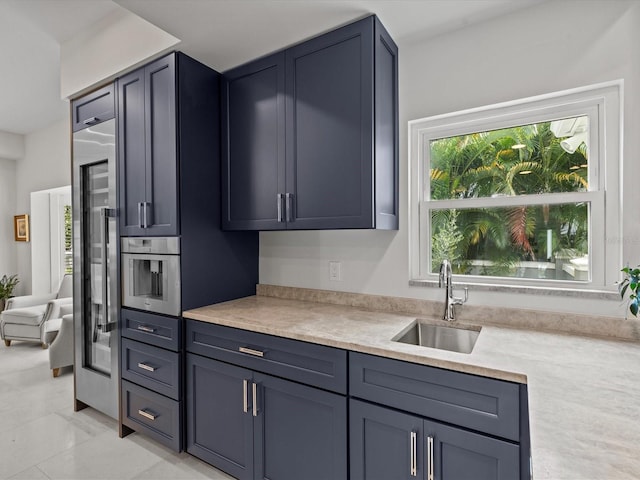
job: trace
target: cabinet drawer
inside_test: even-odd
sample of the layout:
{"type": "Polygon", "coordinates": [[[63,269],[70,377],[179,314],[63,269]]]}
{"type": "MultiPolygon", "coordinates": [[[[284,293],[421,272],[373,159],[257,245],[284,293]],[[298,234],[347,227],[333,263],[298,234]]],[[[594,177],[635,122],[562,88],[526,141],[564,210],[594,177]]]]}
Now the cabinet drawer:
{"type": "Polygon", "coordinates": [[[516,441],[520,441],[519,412],[519,385],[509,382],[374,356],[350,352],[349,361],[349,389],[352,396],[389,406],[430,418],[516,441]]]}
{"type": "Polygon", "coordinates": [[[347,358],[346,351],[334,348],[248,331],[192,320],[186,320],[186,349],[190,352],[246,367],[258,371],[271,374],[321,388],[345,394],[347,383],[347,358]]]}
{"type": "Polygon", "coordinates": [[[181,412],[181,402],[175,401],[129,382],[122,380],[122,423],[135,430],[143,433],[163,444],[177,451],[181,450],[180,420],[181,412]]]}
{"type": "Polygon", "coordinates": [[[72,104],[72,126],[74,132],[88,127],[94,124],[102,122],[111,119],[115,117],[114,86],[111,84],[73,101],[72,104]]]}
{"type": "Polygon", "coordinates": [[[155,314],[136,311],[123,308],[121,311],[122,336],[164,348],[174,351],[179,351],[181,338],[180,319],[173,317],[168,317],[155,314]]]}
{"type": "Polygon", "coordinates": [[[122,343],[122,356],[121,369],[122,377],[157,392],[177,400],[179,399],[180,363],[179,354],[123,338],[122,343]]]}

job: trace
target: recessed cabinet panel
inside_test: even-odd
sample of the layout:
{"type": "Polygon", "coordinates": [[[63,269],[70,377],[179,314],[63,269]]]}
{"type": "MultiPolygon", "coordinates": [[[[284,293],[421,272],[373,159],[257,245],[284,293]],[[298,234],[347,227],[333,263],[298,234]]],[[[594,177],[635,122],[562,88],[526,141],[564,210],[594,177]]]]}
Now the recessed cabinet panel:
{"type": "Polygon", "coordinates": [[[150,205],[148,214],[150,225],[149,231],[151,235],[164,235],[177,234],[177,177],[176,179],[178,165],[176,145],[176,103],[175,56],[170,56],[153,63],[145,69],[146,83],[146,137],[147,198],[150,205]]]}
{"type": "Polygon", "coordinates": [[[142,220],[139,205],[145,201],[146,189],[145,117],[144,102],[145,104],[144,70],[140,69],[119,79],[117,84],[118,92],[118,145],[119,178],[118,191],[120,207],[120,235],[129,235],[135,233],[141,234],[140,224],[142,220]]]}
{"type": "Polygon", "coordinates": [[[115,114],[114,89],[113,83],[106,86],[75,100],[72,101],[72,128],[74,132],[91,126],[98,123],[114,118],[115,114]]]}
{"type": "Polygon", "coordinates": [[[254,374],[254,381],[258,389],[257,398],[258,404],[256,422],[255,464],[256,471],[255,478],[261,480],[347,480],[347,401],[345,397],[266,375],[254,374]]]}
{"type": "Polygon", "coordinates": [[[252,371],[187,353],[187,381],[186,400],[187,432],[187,451],[192,454],[242,480],[253,478],[253,418],[250,413],[248,391],[243,389],[245,379],[248,387],[252,375],[252,371]]]}
{"type": "Polygon", "coordinates": [[[279,53],[226,73],[223,85],[223,100],[226,112],[223,128],[227,139],[223,146],[223,178],[229,181],[223,181],[223,224],[225,228],[249,226],[256,229],[278,228],[278,193],[284,190],[284,53],[279,53]]]}
{"type": "Polygon", "coordinates": [[[423,421],[419,417],[352,399],[350,403],[350,470],[351,478],[356,479],[379,480],[424,478],[424,464],[426,456],[417,452],[424,452],[423,429],[423,421]]]}
{"type": "Polygon", "coordinates": [[[425,421],[424,433],[427,438],[427,449],[429,449],[429,438],[431,438],[433,452],[431,456],[436,479],[443,480],[511,480],[518,479],[520,474],[519,453],[519,446],[515,444],[434,422],[425,421]]]}
{"type": "Polygon", "coordinates": [[[287,192],[295,192],[293,219],[288,228],[309,228],[320,222],[339,222],[350,217],[351,226],[356,227],[363,216],[364,225],[370,223],[371,207],[371,183],[366,180],[371,177],[371,119],[372,65],[370,49],[371,37],[362,32],[344,32],[340,30],[334,35],[327,35],[287,51],[287,99],[289,103],[287,111],[289,155],[296,162],[290,162],[287,177],[287,192]]]}
{"type": "Polygon", "coordinates": [[[155,440],[177,451],[181,451],[181,432],[180,428],[181,402],[175,401],[156,393],[124,380],[121,381],[122,423],[128,427],[144,433],[155,440]]]}

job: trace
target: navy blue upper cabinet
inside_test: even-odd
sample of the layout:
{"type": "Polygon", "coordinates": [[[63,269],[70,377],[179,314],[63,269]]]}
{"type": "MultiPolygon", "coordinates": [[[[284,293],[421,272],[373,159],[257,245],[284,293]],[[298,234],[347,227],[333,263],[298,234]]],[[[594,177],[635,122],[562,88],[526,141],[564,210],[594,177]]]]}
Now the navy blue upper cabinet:
{"type": "Polygon", "coordinates": [[[72,101],[72,128],[74,132],[115,117],[114,87],[112,83],[79,98],[72,101]]]}
{"type": "Polygon", "coordinates": [[[397,47],[377,18],[372,16],[226,73],[224,146],[223,227],[227,229],[328,229],[361,228],[398,229],[398,183],[397,52],[397,47]]]}
{"type": "Polygon", "coordinates": [[[226,113],[223,117],[223,157],[222,168],[223,226],[227,229],[267,230],[280,229],[282,224],[278,222],[278,211],[283,207],[278,204],[279,192],[285,192],[285,136],[284,115],[285,111],[284,92],[284,53],[281,52],[235,69],[226,73],[221,91],[226,113]]]}
{"type": "Polygon", "coordinates": [[[118,80],[118,117],[120,224],[122,236],[166,236],[179,234],[177,177],[178,165],[176,142],[176,56],[171,54],[125,76],[118,80]]]}

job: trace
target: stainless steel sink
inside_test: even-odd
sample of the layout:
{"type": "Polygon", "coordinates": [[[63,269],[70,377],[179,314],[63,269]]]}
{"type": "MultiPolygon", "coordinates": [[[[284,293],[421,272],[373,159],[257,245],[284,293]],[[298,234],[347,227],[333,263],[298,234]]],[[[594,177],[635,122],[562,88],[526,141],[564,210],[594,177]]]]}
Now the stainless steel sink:
{"type": "Polygon", "coordinates": [[[471,353],[480,333],[480,328],[473,329],[450,327],[417,322],[408,331],[401,333],[398,337],[393,339],[393,341],[462,353],[471,353]]]}

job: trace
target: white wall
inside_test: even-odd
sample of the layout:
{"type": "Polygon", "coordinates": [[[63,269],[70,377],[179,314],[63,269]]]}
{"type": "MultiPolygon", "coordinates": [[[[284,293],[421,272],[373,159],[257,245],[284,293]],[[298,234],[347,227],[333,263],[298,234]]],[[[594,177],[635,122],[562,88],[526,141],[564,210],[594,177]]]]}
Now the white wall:
{"type": "Polygon", "coordinates": [[[80,92],[85,91],[96,85],[115,78],[116,74],[147,61],[152,57],[172,49],[179,41],[178,39],[125,9],[121,9],[114,14],[109,16],[90,28],[61,45],[61,98],[68,98],[80,92]]]}
{"type": "MultiPolygon", "coordinates": [[[[629,208],[640,203],[640,190],[633,185],[640,173],[640,163],[636,157],[640,147],[640,137],[637,132],[640,121],[640,58],[637,53],[640,42],[640,3],[632,1],[606,1],[577,2],[564,0],[549,2],[494,20],[471,26],[433,39],[400,45],[399,89],[400,115],[400,230],[396,232],[359,231],[294,232],[261,232],[260,237],[260,283],[430,299],[440,299],[443,293],[434,288],[409,287],[407,205],[408,160],[407,149],[407,121],[418,118],[623,78],[625,82],[624,203],[627,207],[623,243],[624,259],[632,264],[640,263],[640,230],[637,213],[629,208]],[[343,282],[328,281],[328,263],[331,259],[342,261],[343,282]]],[[[608,315],[624,314],[622,302],[585,299],[568,301],[564,298],[482,292],[470,292],[470,304],[498,305],[608,315]]]]}
{"type": "MultiPolygon", "coordinates": [[[[15,210],[17,214],[30,213],[30,196],[31,192],[64,186],[71,184],[71,157],[70,148],[71,142],[70,121],[68,117],[43,129],[25,136],[25,157],[16,163],[15,190],[16,205],[15,210]]],[[[32,275],[31,254],[31,242],[16,242],[17,271],[20,281],[18,294],[31,294],[32,275]]]]}
{"type": "Polygon", "coordinates": [[[0,158],[0,276],[17,273],[16,250],[14,238],[13,221],[16,205],[16,191],[15,187],[16,175],[16,161],[0,158]]]}
{"type": "Polygon", "coordinates": [[[7,159],[18,160],[24,156],[24,139],[23,135],[15,134],[3,131],[0,131],[0,158],[7,159]]]}

